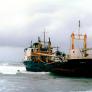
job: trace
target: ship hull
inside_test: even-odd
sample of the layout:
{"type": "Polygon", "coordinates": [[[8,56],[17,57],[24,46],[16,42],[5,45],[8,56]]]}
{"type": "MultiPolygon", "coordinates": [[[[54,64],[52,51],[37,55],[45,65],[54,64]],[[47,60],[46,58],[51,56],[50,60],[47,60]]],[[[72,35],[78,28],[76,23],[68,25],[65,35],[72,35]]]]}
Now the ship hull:
{"type": "Polygon", "coordinates": [[[25,61],[23,62],[25,66],[27,71],[34,72],[47,72],[51,69],[49,69],[49,65],[48,65],[44,62],[34,62],[30,60],[31,61],[25,61]]]}
{"type": "Polygon", "coordinates": [[[50,64],[52,67],[51,72],[55,74],[67,76],[74,76],[78,77],[76,76],[85,77],[92,77],[92,59],[71,59],[66,62],[58,62],[50,64]]]}

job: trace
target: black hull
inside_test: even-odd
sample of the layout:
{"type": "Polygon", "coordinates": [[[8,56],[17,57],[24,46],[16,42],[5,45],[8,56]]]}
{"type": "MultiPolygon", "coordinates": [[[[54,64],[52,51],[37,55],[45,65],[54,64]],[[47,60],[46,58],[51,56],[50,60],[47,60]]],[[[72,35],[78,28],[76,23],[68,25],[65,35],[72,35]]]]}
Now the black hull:
{"type": "Polygon", "coordinates": [[[70,60],[66,61],[68,62],[59,62],[50,64],[52,68],[51,71],[53,73],[58,75],[69,76],[73,76],[78,77],[76,76],[83,77],[92,77],[92,59],[72,59],[70,60]]]}
{"type": "Polygon", "coordinates": [[[50,70],[48,66],[45,62],[41,62],[37,63],[39,62],[27,61],[25,61],[23,62],[26,68],[26,71],[33,72],[48,72],[50,70]]]}

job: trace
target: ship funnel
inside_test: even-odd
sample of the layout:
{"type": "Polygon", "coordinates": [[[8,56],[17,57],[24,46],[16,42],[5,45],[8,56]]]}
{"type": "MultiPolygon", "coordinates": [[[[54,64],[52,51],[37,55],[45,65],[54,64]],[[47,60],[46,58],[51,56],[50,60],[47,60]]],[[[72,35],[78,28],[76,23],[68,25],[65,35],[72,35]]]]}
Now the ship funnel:
{"type": "Polygon", "coordinates": [[[51,43],[50,38],[49,36],[48,47],[49,52],[51,49],[51,43]]]}

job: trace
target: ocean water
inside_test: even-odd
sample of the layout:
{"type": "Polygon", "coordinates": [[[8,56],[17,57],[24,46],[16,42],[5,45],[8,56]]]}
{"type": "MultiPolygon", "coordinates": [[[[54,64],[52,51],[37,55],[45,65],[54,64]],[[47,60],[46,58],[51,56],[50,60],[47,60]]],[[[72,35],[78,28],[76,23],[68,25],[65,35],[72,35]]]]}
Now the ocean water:
{"type": "Polygon", "coordinates": [[[32,72],[26,72],[25,67],[23,66],[4,65],[6,64],[0,66],[0,92],[92,92],[92,78],[75,78],[67,77],[59,76],[55,76],[51,74],[48,71],[47,73],[43,72],[36,72],[38,73],[32,72]]]}

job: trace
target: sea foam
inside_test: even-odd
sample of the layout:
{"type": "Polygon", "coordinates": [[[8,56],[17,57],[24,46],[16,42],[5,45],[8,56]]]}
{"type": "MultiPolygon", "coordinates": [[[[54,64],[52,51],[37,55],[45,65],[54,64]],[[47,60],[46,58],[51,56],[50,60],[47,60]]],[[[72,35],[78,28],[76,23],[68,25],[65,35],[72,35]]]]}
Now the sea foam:
{"type": "Polygon", "coordinates": [[[13,65],[10,65],[7,63],[8,64],[4,63],[6,64],[1,64],[0,67],[0,73],[3,74],[16,74],[20,73],[25,74],[40,74],[44,75],[45,74],[49,74],[49,72],[30,72],[26,71],[26,70],[25,66],[19,66],[15,65],[17,66],[13,65]]]}
{"type": "Polygon", "coordinates": [[[15,74],[19,72],[23,72],[26,71],[25,67],[23,66],[18,66],[6,65],[0,65],[0,73],[5,74],[15,74]]]}

